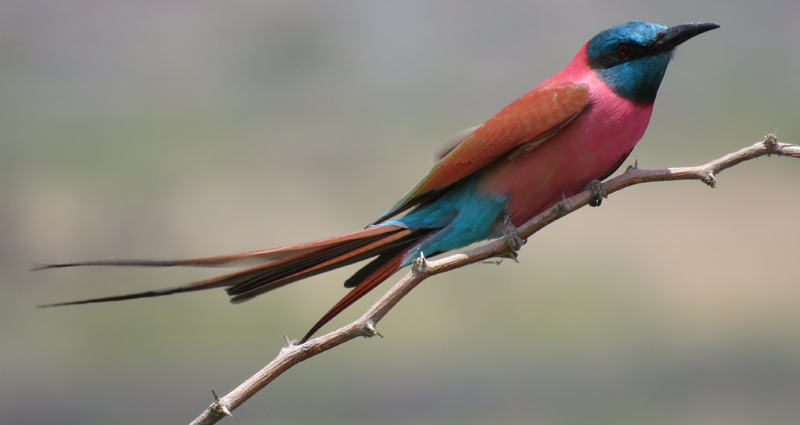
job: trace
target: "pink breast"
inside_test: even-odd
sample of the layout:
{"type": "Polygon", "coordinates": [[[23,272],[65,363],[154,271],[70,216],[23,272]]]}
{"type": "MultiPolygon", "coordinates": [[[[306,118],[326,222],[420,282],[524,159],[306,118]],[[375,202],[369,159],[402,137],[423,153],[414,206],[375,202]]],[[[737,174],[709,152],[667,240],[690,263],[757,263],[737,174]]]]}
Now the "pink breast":
{"type": "Polygon", "coordinates": [[[479,188],[487,193],[509,197],[508,210],[515,225],[519,225],[558,202],[563,194],[568,197],[582,191],[590,181],[601,177],[635,146],[644,133],[649,122],[653,105],[639,105],[618,96],[592,72],[574,67],[568,67],[548,81],[571,81],[585,84],[590,88],[592,104],[557,134],[537,148],[494,164],[480,178],[479,188]]]}

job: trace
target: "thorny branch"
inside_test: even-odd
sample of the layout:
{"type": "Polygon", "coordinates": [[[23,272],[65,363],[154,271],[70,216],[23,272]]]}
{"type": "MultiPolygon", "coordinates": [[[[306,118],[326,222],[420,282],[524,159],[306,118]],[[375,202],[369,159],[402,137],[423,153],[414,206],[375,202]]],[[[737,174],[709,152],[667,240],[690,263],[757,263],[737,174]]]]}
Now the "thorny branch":
{"type": "MultiPolygon", "coordinates": [[[[355,338],[380,335],[374,327],[400,300],[425,279],[431,276],[494,257],[507,257],[509,246],[504,240],[498,240],[472,250],[448,256],[437,261],[429,261],[422,257],[415,261],[411,271],[398,282],[357,320],[341,328],[311,340],[301,345],[286,338],[287,344],[273,361],[224,397],[219,397],[214,393],[215,401],[190,425],[207,425],[216,423],[237,408],[280,375],[294,365],[355,338]]],[[[622,175],[602,183],[607,195],[633,185],[650,182],[680,180],[700,180],[713,188],[717,186],[716,175],[726,169],[748,160],[763,156],[777,155],[800,158],[800,146],[781,143],[771,133],[762,141],[699,166],[648,170],[643,170],[631,165],[622,175]]],[[[517,228],[518,236],[524,239],[534,234],[551,223],[592,202],[592,190],[586,190],[561,202],[517,228]]]]}

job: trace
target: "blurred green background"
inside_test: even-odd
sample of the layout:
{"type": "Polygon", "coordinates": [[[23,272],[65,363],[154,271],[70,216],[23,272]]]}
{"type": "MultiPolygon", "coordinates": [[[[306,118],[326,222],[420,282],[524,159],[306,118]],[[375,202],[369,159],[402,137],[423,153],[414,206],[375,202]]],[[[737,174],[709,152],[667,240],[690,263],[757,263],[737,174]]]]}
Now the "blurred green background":
{"type": "MultiPolygon", "coordinates": [[[[0,364],[0,424],[128,424],[189,422],[212,401],[210,388],[226,393],[273,358],[283,344],[282,330],[297,339],[346,291],[340,285],[354,267],[320,276],[234,307],[221,290],[123,303],[39,310],[35,304],[138,291],[187,282],[216,273],[212,270],[83,269],[28,272],[35,263],[105,258],[190,257],[268,248],[356,230],[380,215],[428,171],[434,151],[457,131],[478,124],[564,66],[587,39],[606,28],[635,18],[671,25],[695,21],[717,21],[723,27],[682,45],[663,83],[649,131],[629,160],[647,168],[699,164],[757,141],[772,131],[784,142],[799,142],[798,99],[800,92],[800,3],[795,0],[638,2],[569,0],[525,2],[417,1],[4,1],[0,2],[0,364]]],[[[800,415],[799,161],[772,157],[745,163],[720,175],[716,191],[696,181],[644,185],[615,194],[598,209],[584,209],[542,231],[521,251],[520,264],[476,265],[427,280],[378,325],[385,339],[356,340],[292,369],[235,412],[231,424],[583,424],[796,424],[800,415]]],[[[327,327],[328,331],[355,318],[388,287],[387,283],[327,327]]]]}

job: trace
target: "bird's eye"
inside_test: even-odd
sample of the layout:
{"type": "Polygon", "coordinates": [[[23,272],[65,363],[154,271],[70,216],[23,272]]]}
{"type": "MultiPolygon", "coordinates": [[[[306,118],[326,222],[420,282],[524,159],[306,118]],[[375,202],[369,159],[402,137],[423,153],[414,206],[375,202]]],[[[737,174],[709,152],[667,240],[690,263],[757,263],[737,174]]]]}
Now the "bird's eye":
{"type": "Polygon", "coordinates": [[[619,43],[618,49],[617,49],[620,56],[627,56],[631,51],[631,47],[629,44],[625,43],[621,43],[620,45],[619,43]]]}

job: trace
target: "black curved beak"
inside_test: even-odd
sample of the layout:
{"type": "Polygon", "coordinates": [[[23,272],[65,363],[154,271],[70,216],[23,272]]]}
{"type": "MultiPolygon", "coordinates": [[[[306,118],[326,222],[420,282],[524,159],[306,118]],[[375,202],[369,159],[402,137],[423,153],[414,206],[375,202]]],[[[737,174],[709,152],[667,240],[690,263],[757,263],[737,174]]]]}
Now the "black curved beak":
{"type": "Polygon", "coordinates": [[[713,23],[689,23],[668,28],[660,33],[652,48],[661,52],[665,52],[673,50],[679,45],[693,37],[703,33],[720,27],[720,25],[713,23]]]}

